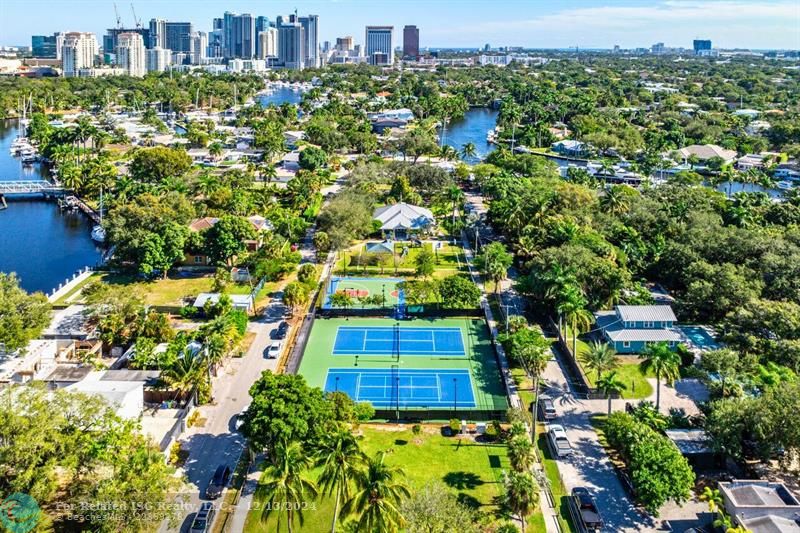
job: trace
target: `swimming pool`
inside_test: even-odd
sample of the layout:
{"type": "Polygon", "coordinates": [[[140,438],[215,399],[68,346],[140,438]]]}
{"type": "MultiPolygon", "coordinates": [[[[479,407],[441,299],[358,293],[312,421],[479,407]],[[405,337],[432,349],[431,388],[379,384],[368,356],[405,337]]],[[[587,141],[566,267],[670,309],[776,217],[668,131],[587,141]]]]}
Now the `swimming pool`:
{"type": "Polygon", "coordinates": [[[717,342],[706,328],[701,326],[679,326],[679,328],[694,346],[702,350],[714,350],[720,347],[717,342]]]}

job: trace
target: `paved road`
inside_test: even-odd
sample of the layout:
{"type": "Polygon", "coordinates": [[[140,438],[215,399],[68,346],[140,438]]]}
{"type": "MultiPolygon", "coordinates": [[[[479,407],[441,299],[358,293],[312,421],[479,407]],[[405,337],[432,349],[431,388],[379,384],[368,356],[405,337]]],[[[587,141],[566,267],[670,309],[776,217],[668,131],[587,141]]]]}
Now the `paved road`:
{"type": "MultiPolygon", "coordinates": [[[[286,311],[281,303],[268,305],[259,319],[250,322],[248,330],[256,333],[256,338],[244,357],[231,359],[224,369],[220,370],[213,386],[214,403],[199,407],[200,416],[206,419],[204,426],[189,428],[180,439],[189,456],[183,470],[188,484],[184,489],[188,495],[188,508],[180,523],[180,531],[188,531],[196,509],[215,469],[221,464],[227,464],[233,469],[243,449],[244,439],[235,429],[236,415],[251,402],[248,389],[260,376],[263,370],[276,370],[277,360],[264,358],[263,353],[271,341],[271,336],[286,311]]],[[[162,531],[171,531],[168,527],[162,531]]]]}

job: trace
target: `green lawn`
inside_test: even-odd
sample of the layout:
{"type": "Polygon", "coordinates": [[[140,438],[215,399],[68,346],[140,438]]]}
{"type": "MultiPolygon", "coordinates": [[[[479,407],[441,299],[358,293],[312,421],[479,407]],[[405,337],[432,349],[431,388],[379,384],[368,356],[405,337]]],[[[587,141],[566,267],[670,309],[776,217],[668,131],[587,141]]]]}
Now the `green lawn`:
{"type": "MultiPolygon", "coordinates": [[[[501,479],[503,470],[509,468],[505,444],[498,443],[481,444],[468,439],[462,439],[441,436],[439,426],[429,425],[420,437],[414,437],[409,429],[396,430],[399,426],[361,426],[363,435],[362,448],[370,455],[382,450],[388,450],[387,463],[400,466],[405,470],[406,482],[413,493],[430,482],[441,481],[465,502],[469,502],[482,512],[493,516],[498,510],[493,500],[501,493],[501,479]]],[[[333,514],[333,498],[321,497],[315,502],[316,510],[306,510],[304,525],[294,530],[316,532],[329,530],[333,514]]],[[[278,529],[271,517],[266,523],[259,521],[260,505],[254,505],[248,516],[244,529],[245,533],[285,531],[285,527],[278,529]]],[[[545,531],[542,514],[537,512],[530,517],[528,531],[539,533],[545,531]]],[[[261,503],[257,495],[255,504],[261,503]]],[[[311,477],[315,477],[316,472],[312,472],[311,477]]]]}
{"type": "MultiPolygon", "coordinates": [[[[347,276],[362,275],[384,276],[393,275],[414,276],[415,260],[423,248],[403,242],[396,242],[395,251],[397,265],[395,270],[395,261],[389,253],[384,256],[383,265],[359,265],[359,259],[365,251],[365,243],[360,243],[350,248],[338,258],[335,268],[335,274],[345,275],[345,261],[347,261],[347,276]],[[407,248],[407,253],[403,256],[403,251],[407,248]]],[[[434,249],[430,243],[425,243],[425,248],[434,252],[436,259],[434,277],[440,278],[455,274],[468,272],[463,251],[460,247],[445,243],[441,248],[434,249]]]]}
{"type": "MultiPolygon", "coordinates": [[[[656,378],[652,371],[645,374],[640,370],[640,360],[635,356],[618,356],[619,366],[615,369],[618,379],[627,385],[627,389],[623,392],[622,397],[626,399],[641,399],[649,397],[653,392],[653,388],[646,378],[656,378]]],[[[587,375],[591,386],[594,388],[597,376],[596,372],[589,372],[587,375]]]]}

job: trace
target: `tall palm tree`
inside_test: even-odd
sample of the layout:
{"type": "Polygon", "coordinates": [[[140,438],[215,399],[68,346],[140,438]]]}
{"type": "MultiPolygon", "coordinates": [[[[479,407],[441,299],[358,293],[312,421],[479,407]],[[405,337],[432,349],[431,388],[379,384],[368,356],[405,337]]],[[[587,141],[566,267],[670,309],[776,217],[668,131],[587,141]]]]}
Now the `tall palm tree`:
{"type": "Polygon", "coordinates": [[[618,366],[615,349],[609,343],[594,341],[589,350],[582,353],[580,358],[585,367],[596,372],[597,376],[596,382],[599,382],[601,373],[612,370],[618,366]]]}
{"type": "MultiPolygon", "coordinates": [[[[302,527],[304,520],[303,507],[302,503],[316,497],[318,493],[315,483],[307,477],[307,472],[313,463],[310,456],[304,452],[299,442],[288,443],[284,441],[277,444],[271,453],[270,465],[264,473],[264,478],[269,481],[262,485],[261,491],[267,501],[286,502],[277,508],[267,505],[262,509],[261,520],[266,521],[272,511],[285,512],[287,529],[291,533],[296,519],[302,527]]],[[[275,530],[279,530],[281,517],[279,513],[275,530]]]]}
{"type": "Polygon", "coordinates": [[[563,289],[559,295],[559,302],[557,305],[558,312],[563,315],[565,320],[571,327],[573,339],[573,357],[577,357],[577,336],[580,331],[587,331],[593,320],[593,316],[585,307],[587,303],[579,288],[575,286],[568,286],[563,289]]]}
{"type": "Polygon", "coordinates": [[[505,490],[504,498],[506,506],[520,519],[523,533],[525,532],[526,524],[526,517],[535,509],[539,502],[539,494],[540,490],[536,482],[530,472],[516,472],[512,471],[504,475],[503,483],[505,490]]]}
{"type": "Polygon", "coordinates": [[[466,142],[468,143],[463,144],[461,150],[461,155],[462,159],[466,160],[472,158],[476,156],[477,152],[475,144],[471,142],[466,142]]]}
{"type": "Polygon", "coordinates": [[[640,356],[642,370],[646,372],[651,370],[656,374],[657,384],[656,411],[660,405],[660,385],[662,377],[670,383],[679,376],[681,359],[678,353],[674,351],[664,342],[648,345],[640,356]]]}
{"type": "Polygon", "coordinates": [[[617,371],[613,371],[601,377],[599,377],[596,383],[597,389],[603,393],[608,398],[608,414],[611,415],[612,401],[612,394],[618,394],[625,390],[627,387],[617,376],[617,371]]]}
{"type": "Polygon", "coordinates": [[[329,496],[335,492],[336,496],[333,520],[331,526],[331,532],[335,533],[342,498],[349,499],[351,484],[357,473],[359,468],[363,465],[365,458],[357,439],[348,428],[341,425],[319,445],[317,452],[317,465],[322,468],[318,479],[318,483],[322,493],[329,496]]]}
{"type": "Polygon", "coordinates": [[[455,223],[457,210],[459,205],[463,204],[464,200],[464,193],[459,187],[455,185],[451,185],[447,190],[445,194],[446,199],[452,204],[452,220],[453,228],[455,228],[455,223]]]}
{"type": "Polygon", "coordinates": [[[384,463],[386,452],[381,451],[371,458],[367,459],[365,467],[358,471],[355,478],[356,491],[341,510],[344,515],[356,514],[356,530],[377,533],[396,530],[403,526],[404,520],[400,512],[400,505],[403,499],[410,496],[410,489],[402,482],[398,480],[406,475],[401,468],[387,465],[384,463]]]}
{"type": "Polygon", "coordinates": [[[512,438],[508,443],[508,452],[509,460],[513,469],[517,472],[524,472],[529,471],[534,461],[533,446],[527,435],[523,434],[512,438]]]}
{"type": "Polygon", "coordinates": [[[205,370],[202,363],[201,358],[185,352],[166,368],[162,370],[162,378],[168,386],[177,392],[181,397],[185,397],[189,393],[197,388],[197,387],[205,378],[205,370]]]}

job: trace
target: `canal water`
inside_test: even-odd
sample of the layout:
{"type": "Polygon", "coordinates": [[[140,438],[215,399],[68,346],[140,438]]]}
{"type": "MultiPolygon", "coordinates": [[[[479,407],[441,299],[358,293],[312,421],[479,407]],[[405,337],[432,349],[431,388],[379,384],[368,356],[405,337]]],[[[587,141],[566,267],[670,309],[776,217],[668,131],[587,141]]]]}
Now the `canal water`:
{"type": "MultiPolygon", "coordinates": [[[[0,211],[0,272],[16,272],[21,281],[21,285],[25,290],[49,292],[73,274],[77,270],[87,266],[94,266],[100,261],[102,252],[90,239],[91,222],[81,213],[61,213],[55,202],[32,198],[23,200],[14,198],[8,201],[8,208],[0,211]]],[[[17,133],[17,121],[0,121],[0,181],[44,179],[45,171],[37,164],[32,167],[24,167],[18,158],[12,157],[9,152],[10,146],[17,133]]]]}
{"type": "Polygon", "coordinates": [[[270,93],[260,95],[257,97],[262,106],[266,107],[272,104],[272,105],[279,106],[284,103],[299,104],[302,99],[303,92],[299,90],[294,90],[290,87],[282,86],[272,86],[272,89],[270,93]]]}
{"type": "MultiPolygon", "coordinates": [[[[449,123],[444,135],[444,143],[454,148],[460,153],[464,145],[469,142],[473,143],[476,148],[476,156],[466,159],[470,163],[477,163],[488,155],[496,147],[486,141],[487,133],[495,127],[498,115],[498,111],[487,108],[470,108],[465,114],[463,119],[449,123]]],[[[439,129],[438,133],[441,137],[443,132],[439,129]]]]}

